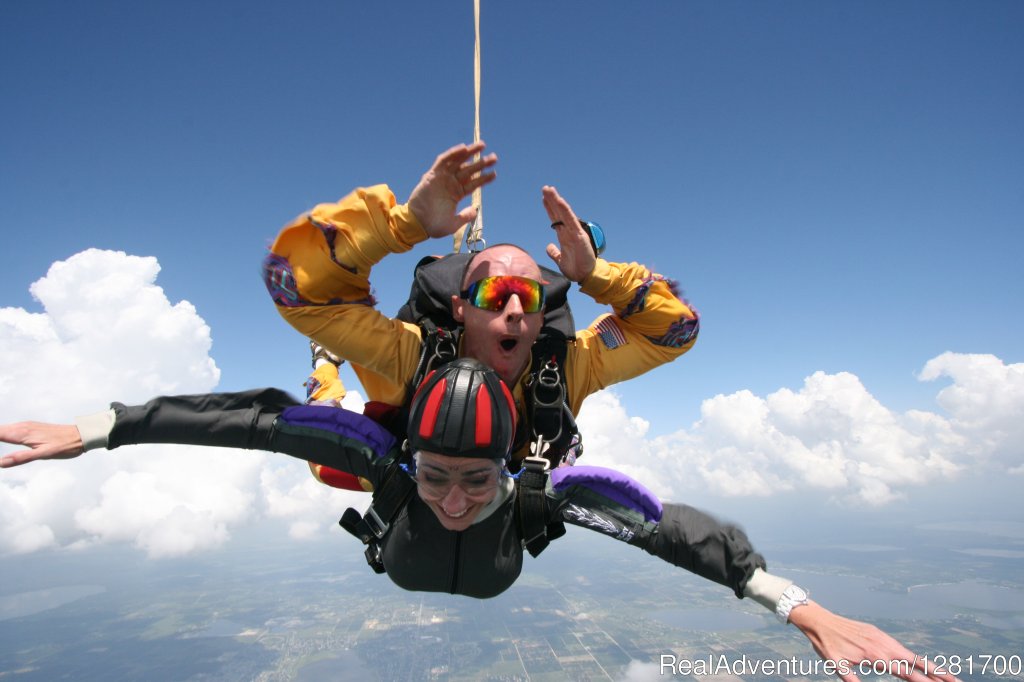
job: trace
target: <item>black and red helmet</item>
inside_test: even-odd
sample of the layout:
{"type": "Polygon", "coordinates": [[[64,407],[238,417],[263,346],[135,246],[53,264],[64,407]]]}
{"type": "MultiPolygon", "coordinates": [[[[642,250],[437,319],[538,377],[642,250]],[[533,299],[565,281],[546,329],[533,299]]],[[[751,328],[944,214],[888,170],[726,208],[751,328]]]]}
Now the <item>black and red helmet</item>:
{"type": "Polygon", "coordinates": [[[516,424],[516,412],[512,395],[507,387],[494,371],[478,361],[467,358],[461,358],[442,366],[428,374],[420,384],[411,402],[408,426],[408,444],[414,450],[459,457],[475,457],[507,460],[510,456],[516,424]]]}

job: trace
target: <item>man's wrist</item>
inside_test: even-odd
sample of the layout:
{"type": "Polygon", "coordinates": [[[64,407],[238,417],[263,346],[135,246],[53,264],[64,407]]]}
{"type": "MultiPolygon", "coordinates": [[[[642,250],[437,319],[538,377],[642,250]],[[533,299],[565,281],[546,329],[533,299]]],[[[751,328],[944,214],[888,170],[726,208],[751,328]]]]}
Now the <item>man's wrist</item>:
{"type": "Polygon", "coordinates": [[[408,203],[394,206],[391,210],[391,220],[398,240],[404,244],[411,246],[427,240],[430,236],[421,222],[415,214],[408,203]]]}
{"type": "Polygon", "coordinates": [[[608,262],[601,258],[597,258],[593,267],[587,275],[577,282],[582,292],[595,298],[600,294],[606,290],[609,285],[612,274],[612,269],[608,262]]]}

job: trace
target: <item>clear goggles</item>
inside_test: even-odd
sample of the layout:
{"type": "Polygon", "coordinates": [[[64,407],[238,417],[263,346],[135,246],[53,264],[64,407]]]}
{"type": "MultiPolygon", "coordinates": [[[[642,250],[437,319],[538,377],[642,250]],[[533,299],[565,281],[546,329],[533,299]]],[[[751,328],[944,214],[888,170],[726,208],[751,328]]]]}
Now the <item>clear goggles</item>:
{"type": "Polygon", "coordinates": [[[421,496],[433,500],[441,499],[449,494],[453,487],[457,486],[469,497],[480,497],[490,494],[498,487],[504,471],[504,466],[495,461],[481,460],[479,466],[474,465],[456,473],[427,462],[422,462],[418,452],[414,459],[415,465],[411,473],[417,484],[421,496]]]}

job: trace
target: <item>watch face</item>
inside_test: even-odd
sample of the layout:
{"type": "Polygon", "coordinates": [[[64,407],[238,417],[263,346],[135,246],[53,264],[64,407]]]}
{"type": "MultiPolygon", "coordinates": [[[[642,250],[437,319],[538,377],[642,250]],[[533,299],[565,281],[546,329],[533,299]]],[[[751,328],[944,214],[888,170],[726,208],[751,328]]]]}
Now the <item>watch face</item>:
{"type": "Polygon", "coordinates": [[[808,595],[806,591],[798,586],[794,584],[789,586],[786,590],[787,595],[795,602],[804,602],[808,600],[808,595]]]}

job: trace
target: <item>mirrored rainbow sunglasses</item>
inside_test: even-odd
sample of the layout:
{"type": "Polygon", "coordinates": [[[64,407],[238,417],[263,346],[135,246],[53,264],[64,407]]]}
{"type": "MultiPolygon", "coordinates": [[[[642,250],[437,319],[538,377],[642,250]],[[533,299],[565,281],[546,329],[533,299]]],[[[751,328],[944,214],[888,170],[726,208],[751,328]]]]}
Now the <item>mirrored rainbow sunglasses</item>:
{"type": "Polygon", "coordinates": [[[490,311],[502,311],[512,295],[517,295],[524,313],[540,312],[543,308],[545,300],[544,286],[538,281],[525,277],[506,275],[486,277],[470,284],[468,288],[460,292],[460,297],[475,307],[490,311]]]}

